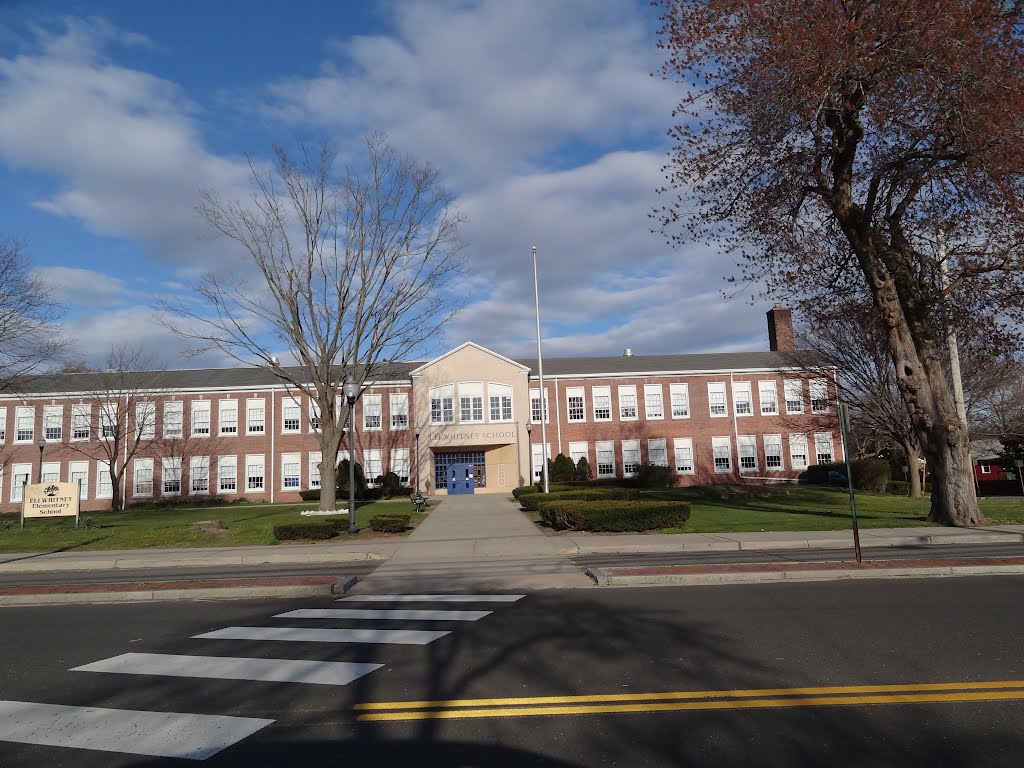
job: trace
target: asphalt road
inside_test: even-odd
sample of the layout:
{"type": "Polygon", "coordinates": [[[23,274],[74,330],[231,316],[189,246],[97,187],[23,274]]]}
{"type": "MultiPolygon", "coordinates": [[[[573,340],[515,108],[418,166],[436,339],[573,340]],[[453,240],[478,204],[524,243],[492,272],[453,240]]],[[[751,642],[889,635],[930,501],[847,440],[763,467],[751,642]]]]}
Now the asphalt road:
{"type": "MultiPolygon", "coordinates": [[[[4,650],[0,690],[0,734],[11,731],[4,705],[26,732],[24,706],[7,702],[94,708],[71,723],[105,721],[93,734],[96,747],[124,735],[118,716],[94,709],[249,718],[255,730],[205,761],[209,766],[692,766],[1020,766],[1024,757],[1024,578],[975,578],[706,587],[543,591],[510,603],[352,603],[321,599],[94,605],[0,609],[0,642],[4,650]],[[192,678],[195,660],[181,659],[163,674],[68,670],[128,653],[231,658],[346,662],[383,665],[345,685],[192,678]],[[449,633],[422,646],[246,639],[194,636],[232,627],[339,629],[443,630],[449,633]],[[400,621],[275,617],[282,612],[309,608],[492,610],[476,621],[426,620],[421,614],[400,621]]],[[[113,768],[196,764],[177,759],[0,741],[0,766],[47,765],[113,768]]],[[[50,716],[29,724],[35,739],[62,738],[75,728],[50,716]]],[[[154,735],[147,726],[135,730],[129,744],[137,750],[154,735]]],[[[176,739],[179,746],[195,736],[187,729],[176,739]]]]}

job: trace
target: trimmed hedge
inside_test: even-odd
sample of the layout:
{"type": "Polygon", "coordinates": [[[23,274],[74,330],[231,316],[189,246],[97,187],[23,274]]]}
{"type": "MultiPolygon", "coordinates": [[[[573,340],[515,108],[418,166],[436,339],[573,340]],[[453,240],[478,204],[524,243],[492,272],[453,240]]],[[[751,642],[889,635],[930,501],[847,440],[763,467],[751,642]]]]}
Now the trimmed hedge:
{"type": "Polygon", "coordinates": [[[383,532],[396,533],[403,532],[408,528],[411,517],[409,514],[395,514],[378,515],[374,516],[369,519],[369,524],[372,530],[379,532],[383,532]]]}
{"type": "Polygon", "coordinates": [[[272,530],[274,537],[280,541],[300,539],[325,540],[332,538],[348,528],[348,518],[346,514],[338,518],[333,518],[329,520],[305,521],[293,523],[286,523],[274,525],[272,530]]]}
{"type": "Polygon", "coordinates": [[[619,499],[626,500],[639,498],[639,493],[636,489],[618,488],[587,488],[585,489],[544,494],[540,493],[526,495],[519,499],[521,505],[524,510],[533,512],[538,511],[540,505],[547,502],[563,500],[596,501],[619,499]]]}
{"type": "Polygon", "coordinates": [[[512,495],[518,500],[521,496],[538,493],[540,489],[535,485],[528,485],[514,488],[512,491],[512,495]]]}
{"type": "Polygon", "coordinates": [[[589,501],[573,500],[555,500],[543,503],[539,510],[543,520],[556,530],[572,530],[602,532],[624,532],[643,531],[682,526],[690,517],[690,503],[681,501],[614,500],[589,501]]]}
{"type": "MultiPolygon", "coordinates": [[[[858,490],[878,492],[884,493],[890,477],[890,466],[885,460],[877,459],[861,459],[852,462],[854,488],[858,490]]],[[[829,484],[828,472],[835,471],[847,477],[847,465],[843,462],[814,465],[808,467],[800,476],[801,481],[814,484],[829,484]]]]}
{"type": "Polygon", "coordinates": [[[886,492],[891,495],[909,496],[910,483],[906,481],[897,481],[891,480],[887,483],[886,492]]]}

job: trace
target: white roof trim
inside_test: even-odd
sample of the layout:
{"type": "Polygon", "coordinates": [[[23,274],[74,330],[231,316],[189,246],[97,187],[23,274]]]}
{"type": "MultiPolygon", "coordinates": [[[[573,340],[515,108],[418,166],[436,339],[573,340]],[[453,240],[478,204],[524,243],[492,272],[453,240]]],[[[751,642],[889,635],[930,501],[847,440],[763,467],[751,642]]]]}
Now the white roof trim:
{"type": "Polygon", "coordinates": [[[427,362],[410,372],[410,377],[419,375],[423,370],[460,351],[467,347],[471,347],[496,358],[510,365],[519,370],[528,372],[530,368],[471,341],[467,341],[455,348],[434,359],[427,362]]]}

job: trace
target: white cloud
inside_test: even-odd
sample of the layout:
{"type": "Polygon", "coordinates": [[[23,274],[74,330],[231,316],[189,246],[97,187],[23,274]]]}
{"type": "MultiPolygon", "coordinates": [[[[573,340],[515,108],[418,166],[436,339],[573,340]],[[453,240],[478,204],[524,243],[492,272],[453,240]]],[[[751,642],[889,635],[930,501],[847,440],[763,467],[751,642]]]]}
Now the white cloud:
{"type": "Polygon", "coordinates": [[[121,302],[126,298],[127,290],[121,279],[103,273],[85,269],[59,266],[41,267],[35,272],[52,291],[55,299],[63,305],[73,301],[76,305],[96,308],[113,306],[121,302]]]}

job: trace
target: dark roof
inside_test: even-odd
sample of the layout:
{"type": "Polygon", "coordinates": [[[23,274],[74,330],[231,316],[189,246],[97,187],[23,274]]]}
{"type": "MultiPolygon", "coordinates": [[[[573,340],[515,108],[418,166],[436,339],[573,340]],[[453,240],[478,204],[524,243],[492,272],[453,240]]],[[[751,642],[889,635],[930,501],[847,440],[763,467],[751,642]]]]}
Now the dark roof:
{"type": "MultiPolygon", "coordinates": [[[[710,353],[694,354],[558,358],[544,358],[544,376],[597,376],[603,374],[623,375],[634,374],[731,371],[738,370],[772,370],[822,367],[826,365],[820,357],[805,352],[797,353],[763,352],[735,352],[731,353],[710,353]]],[[[516,361],[530,368],[532,377],[537,375],[537,359],[516,361]]]]}

